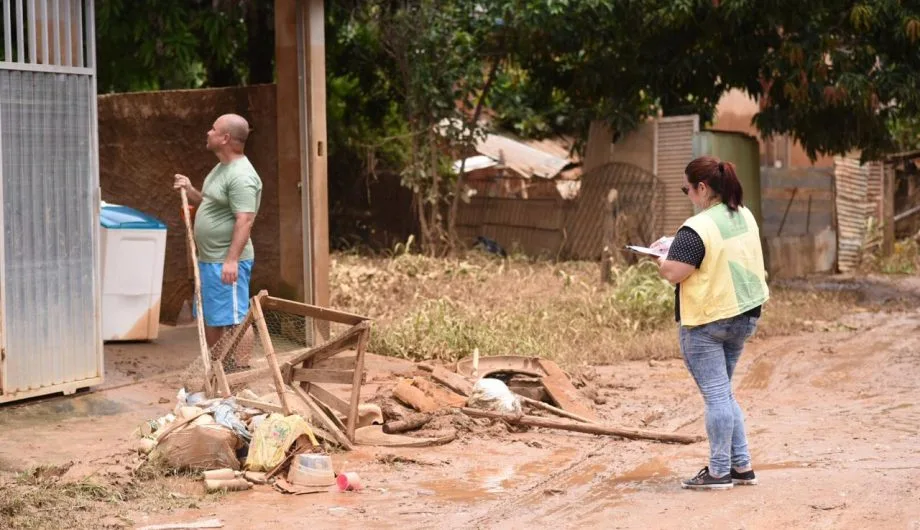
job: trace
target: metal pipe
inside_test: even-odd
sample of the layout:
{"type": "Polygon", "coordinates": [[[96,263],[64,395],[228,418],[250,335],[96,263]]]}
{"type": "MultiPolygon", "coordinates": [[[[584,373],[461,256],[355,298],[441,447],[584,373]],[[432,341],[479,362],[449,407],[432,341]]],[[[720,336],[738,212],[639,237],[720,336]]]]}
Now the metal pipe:
{"type": "Polygon", "coordinates": [[[49,49],[48,26],[48,9],[47,0],[41,0],[41,19],[43,27],[41,32],[42,38],[42,64],[49,65],[49,49]]]}
{"type": "Polygon", "coordinates": [[[62,46],[61,39],[61,31],[60,24],[61,20],[60,13],[60,7],[59,0],[53,0],[53,6],[52,4],[53,13],[51,20],[53,24],[53,36],[54,58],[54,64],[58,65],[62,65],[62,55],[61,50],[62,46]]]}
{"type": "Polygon", "coordinates": [[[28,28],[29,44],[29,58],[28,62],[33,64],[37,63],[37,46],[36,23],[36,16],[35,0],[28,0],[27,20],[29,24],[28,28]]]}
{"type": "Polygon", "coordinates": [[[3,0],[4,41],[5,61],[9,62],[12,61],[12,37],[11,33],[12,31],[10,7],[11,7],[9,0],[3,0]]]}
{"type": "Polygon", "coordinates": [[[25,41],[23,17],[23,7],[22,0],[16,0],[17,33],[17,58],[18,62],[25,62],[25,41]]]}
{"type": "Polygon", "coordinates": [[[72,51],[73,47],[72,38],[72,23],[73,23],[70,10],[70,0],[64,0],[63,7],[64,7],[63,11],[64,37],[64,64],[67,66],[73,66],[73,55],[72,51]]]}
{"type": "Polygon", "coordinates": [[[82,4],[81,0],[71,0],[75,3],[73,11],[75,19],[77,36],[76,40],[77,42],[77,51],[76,64],[73,66],[81,67],[85,67],[84,56],[84,48],[85,42],[83,28],[83,17],[80,8],[82,4]]]}

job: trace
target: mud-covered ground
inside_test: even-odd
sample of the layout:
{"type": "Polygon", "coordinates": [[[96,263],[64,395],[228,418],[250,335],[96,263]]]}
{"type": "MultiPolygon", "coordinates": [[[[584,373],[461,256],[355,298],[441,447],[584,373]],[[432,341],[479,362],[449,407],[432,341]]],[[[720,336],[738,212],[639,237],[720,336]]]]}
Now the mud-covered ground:
{"type": "MultiPolygon", "coordinates": [[[[364,448],[332,457],[338,470],[358,471],[367,487],[363,492],[286,496],[264,486],[245,492],[206,496],[200,483],[191,477],[152,478],[148,485],[133,476],[132,430],[142,421],[171,409],[177,389],[168,374],[187,365],[195,355],[195,328],[165,329],[158,344],[108,346],[109,390],[0,407],[0,472],[4,493],[0,506],[0,527],[124,527],[219,518],[226,528],[556,528],[920,528],[920,404],[920,310],[909,307],[897,312],[856,310],[832,322],[815,323],[811,333],[755,340],[747,347],[736,373],[735,391],[747,417],[748,436],[760,485],[715,492],[684,491],[678,482],[706,464],[707,442],[686,446],[533,429],[526,432],[510,432],[502,426],[478,426],[447,446],[423,449],[364,448]],[[38,466],[53,466],[62,477],[48,483],[95,480],[123,493],[126,481],[134,484],[131,495],[94,495],[66,519],[53,510],[10,501],[28,483],[14,474],[38,466]]],[[[627,362],[585,370],[588,388],[597,393],[597,409],[609,424],[704,435],[702,402],[681,360],[627,362]]],[[[413,367],[404,362],[372,357],[365,395],[370,396],[413,367]]],[[[885,285],[892,293],[919,292],[915,278],[885,285]]]]}

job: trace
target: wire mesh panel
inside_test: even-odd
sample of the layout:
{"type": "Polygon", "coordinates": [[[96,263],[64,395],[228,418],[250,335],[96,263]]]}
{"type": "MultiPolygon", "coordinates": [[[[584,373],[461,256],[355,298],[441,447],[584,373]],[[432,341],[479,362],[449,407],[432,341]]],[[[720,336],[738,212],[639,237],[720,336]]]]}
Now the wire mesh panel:
{"type": "Polygon", "coordinates": [[[634,165],[616,162],[603,165],[590,171],[582,177],[582,185],[576,207],[568,219],[566,227],[567,239],[566,255],[571,258],[586,259],[598,259],[603,247],[603,228],[606,212],[604,204],[609,191],[616,188],[619,199],[617,231],[624,239],[623,243],[648,245],[656,238],[656,220],[662,209],[663,188],[657,176],[634,165]]]}

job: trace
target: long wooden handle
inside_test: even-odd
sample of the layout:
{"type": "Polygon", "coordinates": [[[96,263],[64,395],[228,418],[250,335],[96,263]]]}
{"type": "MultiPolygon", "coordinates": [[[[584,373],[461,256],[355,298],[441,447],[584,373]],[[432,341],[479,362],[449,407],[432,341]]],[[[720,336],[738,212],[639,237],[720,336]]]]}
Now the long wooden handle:
{"type": "Polygon", "coordinates": [[[187,243],[191,259],[194,276],[194,293],[197,310],[197,322],[200,353],[204,369],[204,384],[207,397],[213,397],[213,391],[211,383],[211,374],[212,374],[209,350],[206,339],[203,312],[203,305],[201,291],[201,282],[196,247],[193,234],[187,192],[184,188],[180,188],[184,222],[185,222],[187,243]]]}
{"type": "Polygon", "coordinates": [[[505,414],[463,407],[462,412],[467,415],[476,418],[483,418],[500,419],[509,423],[579,432],[592,434],[617,436],[630,439],[646,439],[673,443],[690,444],[703,441],[705,437],[668,433],[664,433],[596,424],[578,423],[555,419],[524,415],[519,416],[511,414],[505,414]]]}

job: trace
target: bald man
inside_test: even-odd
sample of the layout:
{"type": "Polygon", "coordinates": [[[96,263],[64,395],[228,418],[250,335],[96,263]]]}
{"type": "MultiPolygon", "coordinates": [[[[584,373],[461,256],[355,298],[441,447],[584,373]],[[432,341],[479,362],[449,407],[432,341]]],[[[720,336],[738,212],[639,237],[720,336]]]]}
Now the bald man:
{"type": "Polygon", "coordinates": [[[198,254],[207,344],[213,346],[223,333],[242,322],[249,308],[249,285],[254,256],[250,233],[260,205],[262,188],[262,183],[256,171],[244,153],[245,144],[249,134],[249,123],[237,114],[226,114],[218,117],[207,134],[207,148],[220,160],[206,177],[201,191],[196,190],[186,176],[177,173],[174,178],[174,189],[186,189],[191,204],[200,204],[195,215],[194,232],[198,254]]]}

